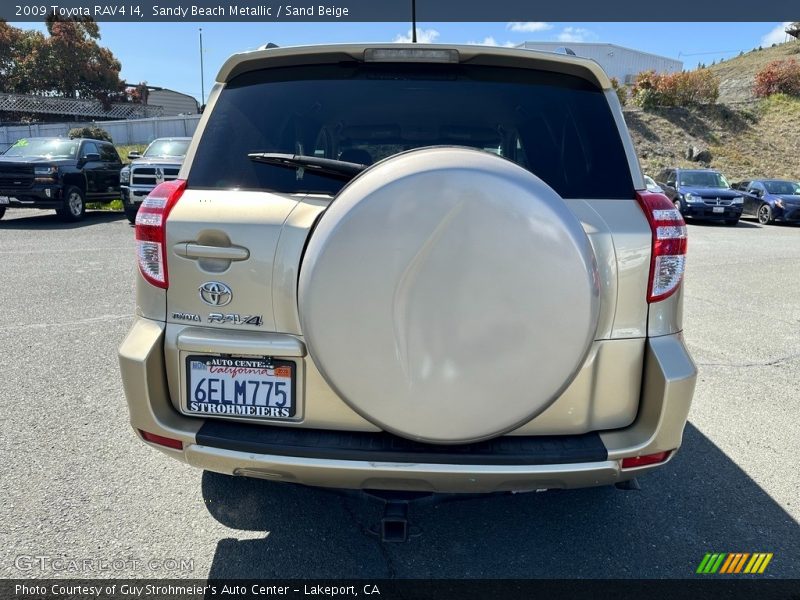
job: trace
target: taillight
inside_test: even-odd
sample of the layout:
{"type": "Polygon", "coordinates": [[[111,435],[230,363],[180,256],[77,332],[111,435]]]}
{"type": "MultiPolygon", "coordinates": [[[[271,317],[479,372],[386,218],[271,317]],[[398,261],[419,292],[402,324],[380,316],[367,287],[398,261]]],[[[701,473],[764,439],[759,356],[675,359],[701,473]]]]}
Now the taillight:
{"type": "Polygon", "coordinates": [[[666,196],[661,193],[637,192],[637,199],[650,225],[652,233],[652,247],[647,299],[648,303],[658,302],[667,298],[677,290],[683,278],[687,246],[687,230],[683,217],[666,196]]]}
{"type": "Polygon", "coordinates": [[[166,219],[185,189],[187,183],[183,180],[174,180],[162,183],[153,189],[143,202],[138,211],[135,223],[135,236],[138,265],[142,275],[150,284],[164,289],[168,288],[168,279],[166,257],[166,219]]]}

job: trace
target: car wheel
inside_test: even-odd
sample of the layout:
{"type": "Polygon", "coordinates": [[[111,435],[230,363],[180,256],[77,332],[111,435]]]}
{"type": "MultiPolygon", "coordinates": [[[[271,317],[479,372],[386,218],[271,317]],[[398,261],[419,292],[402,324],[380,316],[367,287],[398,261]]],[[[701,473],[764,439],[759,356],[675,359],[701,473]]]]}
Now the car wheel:
{"type": "Polygon", "coordinates": [[[66,221],[75,222],[81,220],[85,214],[85,208],[84,194],[80,188],[73,186],[67,186],[64,191],[64,207],[56,211],[61,218],[66,221]]]}
{"type": "Polygon", "coordinates": [[[136,217],[138,212],[138,206],[134,204],[135,205],[124,204],[124,211],[127,218],[131,224],[135,224],[136,217]]]}
{"type": "Polygon", "coordinates": [[[725,225],[730,226],[735,226],[739,223],[739,219],[738,217],[734,219],[727,219],[724,221],[725,225]]]}
{"type": "Polygon", "coordinates": [[[678,212],[682,214],[681,204],[679,200],[675,200],[674,203],[675,208],[678,212]]]}
{"type": "Polygon", "coordinates": [[[763,225],[772,224],[774,220],[771,207],[767,204],[763,204],[759,207],[757,215],[758,222],[763,225]]]}

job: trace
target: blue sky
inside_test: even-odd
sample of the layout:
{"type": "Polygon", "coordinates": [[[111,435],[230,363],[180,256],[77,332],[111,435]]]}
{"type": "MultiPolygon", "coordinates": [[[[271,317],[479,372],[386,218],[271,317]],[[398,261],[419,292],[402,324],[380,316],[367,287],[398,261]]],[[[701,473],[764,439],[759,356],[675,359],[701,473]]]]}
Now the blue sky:
{"type": "MultiPolygon", "coordinates": [[[[109,47],[123,65],[122,78],[131,83],[146,81],[151,85],[166,87],[201,98],[198,27],[203,26],[205,89],[208,93],[217,71],[227,57],[235,52],[252,49],[271,41],[281,46],[331,42],[394,41],[410,34],[409,24],[398,23],[101,23],[102,45],[109,47]]],[[[502,45],[533,41],[562,40],[567,46],[569,42],[590,41],[613,43],[682,60],[686,69],[695,68],[699,62],[710,63],[758,47],[785,40],[781,23],[456,23],[418,23],[419,39],[445,43],[484,43],[502,45]]],[[[43,25],[20,23],[19,27],[43,29],[43,25]]]]}

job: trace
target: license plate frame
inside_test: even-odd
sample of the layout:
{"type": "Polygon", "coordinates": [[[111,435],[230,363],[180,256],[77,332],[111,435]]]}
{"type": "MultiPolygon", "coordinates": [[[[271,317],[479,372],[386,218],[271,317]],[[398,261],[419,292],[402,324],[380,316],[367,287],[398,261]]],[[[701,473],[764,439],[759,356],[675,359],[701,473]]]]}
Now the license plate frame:
{"type": "Polygon", "coordinates": [[[712,208],[712,212],[714,213],[721,214],[725,212],[725,207],[721,206],[715,206],[712,208]]]}
{"type": "MultiPolygon", "coordinates": [[[[185,357],[185,384],[181,407],[183,413],[192,416],[249,420],[256,421],[291,421],[299,418],[297,386],[298,365],[295,361],[261,356],[229,356],[210,354],[190,354],[185,357]],[[199,382],[193,375],[203,376],[203,373],[218,375],[227,382],[223,387],[217,389],[220,395],[235,401],[200,402],[192,396],[199,382]],[[253,380],[263,377],[289,381],[289,391],[284,390],[287,401],[282,405],[277,401],[270,405],[271,393],[277,386],[269,386],[268,389],[252,385],[253,380]],[[239,390],[231,380],[248,375],[252,378],[245,381],[243,403],[234,402],[238,399],[239,390]],[[288,376],[258,374],[249,371],[270,370],[274,371],[280,369],[288,369],[288,376]],[[205,368],[192,368],[195,363],[205,363],[205,368]],[[212,367],[223,369],[215,373],[209,372],[212,367]],[[256,398],[250,397],[251,402],[247,403],[247,395],[252,393],[256,398]],[[258,403],[263,397],[265,404],[258,403]]],[[[211,389],[207,388],[204,392],[211,396],[211,389]]]]}

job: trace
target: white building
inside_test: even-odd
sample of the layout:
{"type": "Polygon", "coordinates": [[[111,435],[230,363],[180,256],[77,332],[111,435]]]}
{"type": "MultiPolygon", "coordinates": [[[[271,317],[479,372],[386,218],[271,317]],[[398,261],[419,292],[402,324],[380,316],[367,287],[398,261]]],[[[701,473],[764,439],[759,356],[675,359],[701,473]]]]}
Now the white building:
{"type": "Polygon", "coordinates": [[[578,56],[592,59],[599,63],[610,77],[615,77],[620,83],[631,84],[638,73],[653,70],[661,74],[679,72],[683,70],[683,65],[682,61],[677,60],[608,43],[572,42],[524,42],[516,47],[554,52],[559,49],[566,49],[578,56]]]}
{"type": "Polygon", "coordinates": [[[154,106],[160,106],[164,109],[162,116],[169,116],[197,114],[199,110],[198,104],[195,98],[189,95],[165,88],[148,86],[148,92],[147,105],[154,106]]]}

